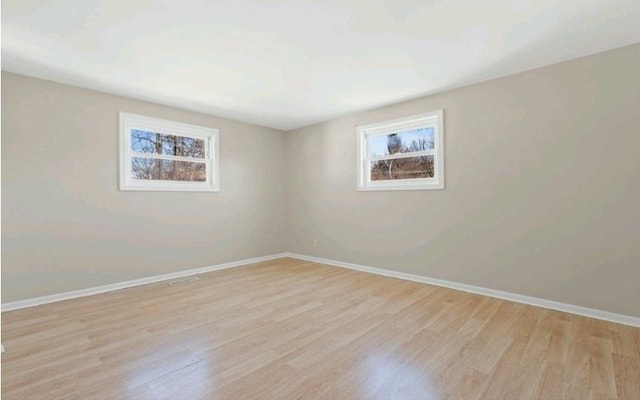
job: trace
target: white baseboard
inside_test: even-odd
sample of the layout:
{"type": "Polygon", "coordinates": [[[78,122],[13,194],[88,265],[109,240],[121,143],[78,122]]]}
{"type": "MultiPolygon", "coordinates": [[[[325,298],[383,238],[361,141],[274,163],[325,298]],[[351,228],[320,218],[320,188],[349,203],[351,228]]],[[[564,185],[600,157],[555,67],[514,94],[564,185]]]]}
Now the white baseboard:
{"type": "Polygon", "coordinates": [[[50,295],[2,304],[1,308],[2,312],[16,310],[29,307],[82,297],[138,286],[198,274],[236,267],[286,257],[285,253],[271,255],[236,261],[193,269],[184,270],[166,274],[148,277],[111,284],[50,295]]]}
{"type": "Polygon", "coordinates": [[[90,288],[83,289],[2,304],[1,308],[2,312],[15,310],[112,291],[204,273],[287,257],[375,274],[439,286],[530,305],[622,324],[636,327],[640,327],[640,318],[569,304],[466,284],[423,276],[345,262],[304,255],[286,252],[267,256],[248,259],[181,271],[90,288]]]}
{"type": "Polygon", "coordinates": [[[365,272],[401,279],[419,282],[453,289],[487,296],[535,306],[593,318],[636,327],[640,327],[640,318],[626,315],[569,304],[497,290],[450,281],[373,267],[293,253],[284,253],[288,257],[365,272]]]}

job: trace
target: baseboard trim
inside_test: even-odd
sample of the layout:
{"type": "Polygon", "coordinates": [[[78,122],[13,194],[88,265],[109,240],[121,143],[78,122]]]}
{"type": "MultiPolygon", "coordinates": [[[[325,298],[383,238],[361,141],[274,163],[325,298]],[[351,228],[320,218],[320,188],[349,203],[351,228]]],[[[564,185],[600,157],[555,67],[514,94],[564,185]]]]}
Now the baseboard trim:
{"type": "Polygon", "coordinates": [[[171,273],[153,276],[95,287],[77,290],[34,298],[6,303],[1,305],[2,312],[16,310],[66,300],[98,294],[138,286],[204,273],[247,265],[276,259],[286,257],[285,253],[247,259],[198,268],[179,271],[171,273]]]}
{"type": "Polygon", "coordinates": [[[554,310],[607,321],[636,327],[640,327],[640,318],[601,310],[595,309],[539,298],[529,296],[450,281],[434,278],[389,270],[381,268],[367,266],[351,263],[293,253],[284,253],[288,257],[323,264],[391,277],[406,280],[414,281],[487,296],[554,310]]]}
{"type": "Polygon", "coordinates": [[[380,275],[434,285],[467,292],[564,312],[607,321],[636,327],[640,327],[640,318],[621,314],[533,297],[450,281],[374,267],[288,252],[230,262],[198,268],[185,270],[106,285],[6,303],[1,305],[2,312],[15,310],[113,291],[204,273],[288,257],[316,263],[329,265],[380,275]]]}

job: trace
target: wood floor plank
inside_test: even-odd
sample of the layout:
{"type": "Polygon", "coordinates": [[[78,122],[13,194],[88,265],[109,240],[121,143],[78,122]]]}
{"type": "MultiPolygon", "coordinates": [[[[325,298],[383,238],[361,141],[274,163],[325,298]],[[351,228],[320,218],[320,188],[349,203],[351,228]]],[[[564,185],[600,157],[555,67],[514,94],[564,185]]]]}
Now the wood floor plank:
{"type": "Polygon", "coordinates": [[[201,275],[197,282],[171,287],[163,282],[1,314],[4,352],[2,356],[2,399],[135,399],[143,400],[254,399],[569,399],[640,399],[640,329],[429,285],[286,258],[201,275]]]}

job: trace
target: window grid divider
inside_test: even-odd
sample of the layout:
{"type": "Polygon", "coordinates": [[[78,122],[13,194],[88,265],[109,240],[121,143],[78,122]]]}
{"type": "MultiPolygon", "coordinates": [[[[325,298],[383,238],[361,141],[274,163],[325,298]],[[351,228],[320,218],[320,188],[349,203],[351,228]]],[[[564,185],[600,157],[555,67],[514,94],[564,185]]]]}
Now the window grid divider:
{"type": "Polygon", "coordinates": [[[197,158],[185,156],[178,156],[164,155],[153,153],[147,153],[131,151],[129,152],[130,157],[155,159],[166,160],[181,161],[201,163],[206,163],[210,160],[206,158],[197,158]]]}
{"type": "Polygon", "coordinates": [[[427,150],[416,152],[396,153],[389,155],[369,157],[368,161],[372,162],[386,160],[400,159],[407,158],[411,158],[431,155],[435,155],[437,150],[433,149],[434,150],[427,150]]]}

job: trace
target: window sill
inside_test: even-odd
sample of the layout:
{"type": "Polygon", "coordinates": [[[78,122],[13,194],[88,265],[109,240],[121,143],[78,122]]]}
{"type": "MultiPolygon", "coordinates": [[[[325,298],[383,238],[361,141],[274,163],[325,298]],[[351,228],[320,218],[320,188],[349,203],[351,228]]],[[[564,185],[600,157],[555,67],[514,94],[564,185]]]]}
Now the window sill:
{"type": "Polygon", "coordinates": [[[432,183],[434,184],[422,185],[386,185],[364,186],[358,186],[357,191],[395,191],[434,190],[440,190],[445,188],[444,183],[432,183]]]}

